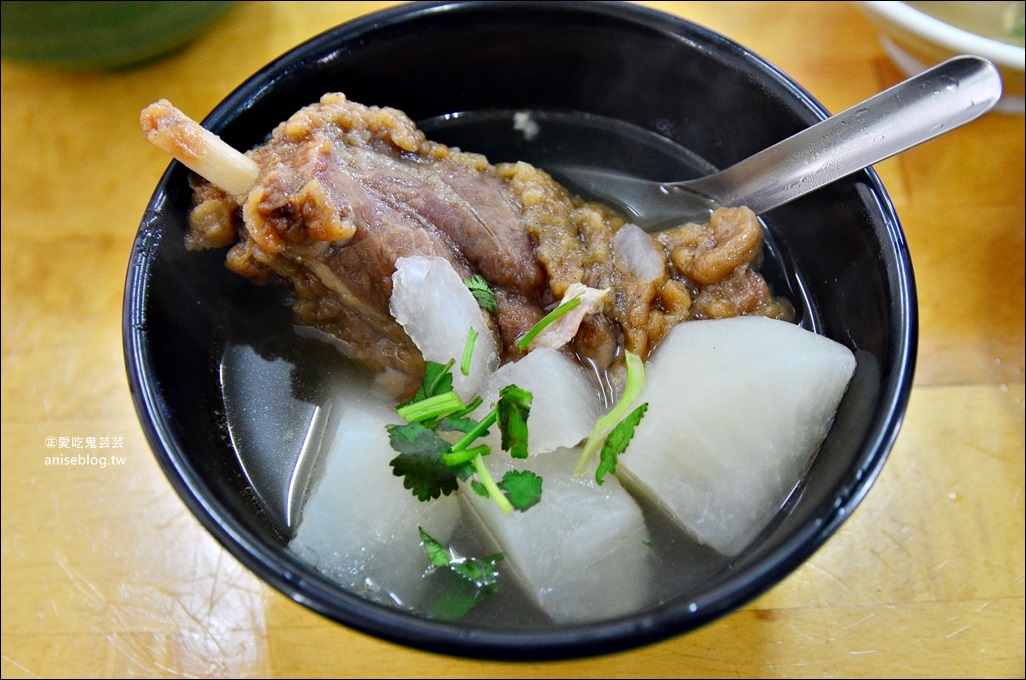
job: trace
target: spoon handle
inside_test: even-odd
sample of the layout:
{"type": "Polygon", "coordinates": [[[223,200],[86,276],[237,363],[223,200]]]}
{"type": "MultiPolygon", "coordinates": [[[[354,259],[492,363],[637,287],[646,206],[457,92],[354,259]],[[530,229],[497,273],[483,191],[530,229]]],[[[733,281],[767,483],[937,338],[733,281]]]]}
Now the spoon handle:
{"type": "MultiPolygon", "coordinates": [[[[896,85],[842,112],[828,118],[722,171],[700,179],[679,183],[680,187],[715,199],[718,204],[727,206],[746,205],[759,214],[788,202],[799,196],[885,159],[975,119],[992,108],[1001,96],[1002,88],[999,72],[990,61],[976,56],[958,56],[896,85]]],[[[676,185],[663,185],[670,190],[676,185]]]]}

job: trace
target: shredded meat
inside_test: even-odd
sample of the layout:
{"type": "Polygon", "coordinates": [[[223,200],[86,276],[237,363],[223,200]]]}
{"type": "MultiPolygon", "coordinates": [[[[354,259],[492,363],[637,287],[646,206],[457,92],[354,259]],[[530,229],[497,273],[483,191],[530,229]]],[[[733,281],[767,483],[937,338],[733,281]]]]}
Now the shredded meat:
{"type": "MultiPolygon", "coordinates": [[[[395,378],[398,392],[408,391],[423,374],[423,358],[388,310],[396,259],[414,254],[446,258],[463,278],[480,273],[495,290],[499,310],[490,315],[506,361],[520,354],[515,342],[575,283],[610,291],[602,310],[586,317],[571,347],[600,370],[610,367],[626,348],[645,357],[672,326],[688,319],[750,314],[787,317],[790,308],[775,299],[752,265],[763,249],[761,225],[746,208],[720,209],[706,225],[689,224],[654,236],[633,237],[632,248],[641,247],[644,267],[614,247],[613,235],[626,224],[611,208],[575,197],[543,171],[523,162],[493,166],[484,157],[429,141],[403,112],[351,102],[336,92],[300,110],[276,128],[265,143],[245,154],[260,170],[251,187],[245,180],[250,166],[234,158],[229,179],[218,184],[196,177],[187,248],[228,248],[226,266],[254,282],[283,281],[292,286],[297,319],[334,337],[345,354],[395,378]]],[[[180,117],[155,104],[143,113],[144,129],[170,149],[188,143],[180,117]]]]}

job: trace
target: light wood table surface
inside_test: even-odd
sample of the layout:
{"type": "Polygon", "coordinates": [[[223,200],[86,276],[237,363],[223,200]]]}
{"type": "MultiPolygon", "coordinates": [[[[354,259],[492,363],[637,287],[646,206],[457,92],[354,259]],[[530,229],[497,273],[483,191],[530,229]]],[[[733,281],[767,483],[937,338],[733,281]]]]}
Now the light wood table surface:
{"type": "MultiPolygon", "coordinates": [[[[137,225],[168,160],[141,139],[138,110],[163,96],[200,119],[237,85],[277,55],[327,28],[392,2],[245,3],[183,51],[144,67],[112,74],[67,74],[2,63],[2,677],[247,676],[475,677],[1024,677],[1024,117],[992,114],[876,166],[907,233],[918,286],[921,320],[916,382],[905,422],[881,476],[852,517],[811,560],[767,593],[734,613],[691,634],[626,653],[569,662],[510,664],[451,658],[393,646],[331,623],[263,584],[215,543],[177,497],[148,449],[129,397],[121,344],[121,305],[126,267],[137,225]],[[47,439],[87,438],[111,446],[109,466],[49,467],[47,439]]],[[[902,79],[881,49],[871,23],[850,2],[667,2],[649,3],[728,35],[789,73],[834,113],[902,79]]]]}

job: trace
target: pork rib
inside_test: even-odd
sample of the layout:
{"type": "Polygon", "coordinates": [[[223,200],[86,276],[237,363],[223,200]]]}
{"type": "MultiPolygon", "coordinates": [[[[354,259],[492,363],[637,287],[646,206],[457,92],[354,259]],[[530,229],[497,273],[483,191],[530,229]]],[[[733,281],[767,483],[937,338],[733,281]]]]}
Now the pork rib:
{"type": "Polygon", "coordinates": [[[787,316],[787,306],[776,301],[750,264],[761,251],[761,232],[752,212],[740,207],[717,215],[710,225],[686,225],[657,237],[613,238],[625,220],[609,208],[571,195],[545,172],[526,163],[491,165],[485,157],[430,141],[402,111],[350,102],[343,94],[330,92],[277,126],[264,143],[245,153],[237,151],[163,100],[143,110],[141,120],[147,139],[197,172],[186,244],[190,249],[229,248],[225,263],[231,270],[256,282],[283,280],[292,287],[298,320],[332,336],[346,355],[370,366],[389,378],[396,394],[409,393],[423,374],[423,357],[388,311],[396,260],[410,255],[437,256],[449,261],[461,278],[481,274],[495,290],[498,308],[490,318],[505,361],[520,355],[516,342],[575,284],[610,291],[598,312],[584,318],[572,348],[604,371],[625,348],[644,357],[672,325],[689,318],[726,313],[787,316]],[[730,263],[715,259],[719,250],[731,253],[730,263]],[[743,237],[744,250],[726,243],[743,237]]]}

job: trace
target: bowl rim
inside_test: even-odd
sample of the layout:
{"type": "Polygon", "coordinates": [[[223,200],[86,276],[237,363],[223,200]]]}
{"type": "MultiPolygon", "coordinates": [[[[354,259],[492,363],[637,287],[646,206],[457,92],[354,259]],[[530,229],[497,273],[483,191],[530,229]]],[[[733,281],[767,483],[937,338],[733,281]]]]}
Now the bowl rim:
{"type": "MultiPolygon", "coordinates": [[[[129,263],[124,296],[123,337],[128,382],[144,433],[165,475],[191,512],[227,551],[261,579],[296,602],[344,626],[407,647],[463,657],[521,661],[581,658],[636,648],[689,632],[729,613],[776,585],[824,544],[862,501],[883,467],[899,431],[910,396],[918,333],[918,315],[914,279],[908,247],[889,196],[872,167],[860,172],[870,191],[866,197],[881,213],[895,267],[893,321],[901,322],[890,347],[896,359],[887,381],[881,385],[877,413],[853,471],[832,492],[833,506],[771,551],[742,578],[706,591],[687,605],[663,605],[615,619],[535,630],[515,629],[473,629],[382,607],[337,586],[293,555],[273,553],[211,493],[172,432],[158,381],[144,369],[151,361],[142,306],[148,297],[149,268],[161,237],[155,222],[173,176],[182,171],[177,161],[172,161],[157,185],[143,217],[129,263]]],[[[337,45],[395,23],[415,20],[431,13],[492,8],[557,7],[600,14],[626,24],[656,30],[679,39],[682,33],[744,59],[760,73],[788,91],[808,114],[819,120],[831,114],[801,86],[768,61],[728,38],[691,21],[651,8],[626,2],[581,3],[565,0],[556,2],[455,0],[409,3],[380,10],[326,30],[292,48],[249,77],[215,106],[202,124],[218,133],[294,66],[338,50],[337,45]]]]}
{"type": "Polygon", "coordinates": [[[892,0],[860,0],[859,4],[882,19],[944,47],[956,53],[975,54],[988,59],[1001,66],[1022,71],[1026,68],[1026,48],[995,40],[952,25],[934,17],[904,2],[892,0]]]}

